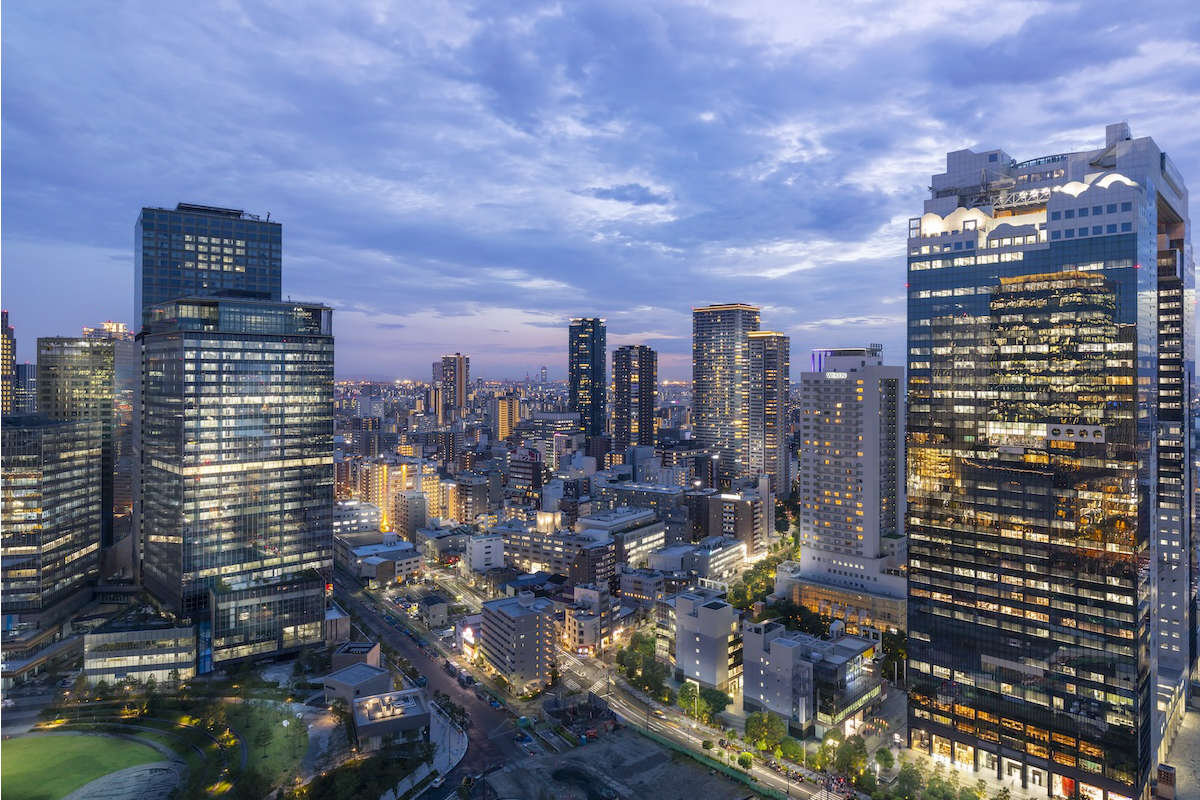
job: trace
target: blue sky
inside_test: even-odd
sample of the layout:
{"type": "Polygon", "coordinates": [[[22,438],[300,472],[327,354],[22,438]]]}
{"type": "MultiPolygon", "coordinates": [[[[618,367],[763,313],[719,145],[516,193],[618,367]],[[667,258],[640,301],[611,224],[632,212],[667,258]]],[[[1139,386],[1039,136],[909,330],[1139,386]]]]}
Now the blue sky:
{"type": "Polygon", "coordinates": [[[456,3],[343,1],[338,3],[4,3],[2,19],[2,301],[18,334],[18,360],[33,360],[34,340],[106,319],[131,320],[133,225],[140,207],[185,201],[244,208],[284,223],[284,294],[334,305],[339,376],[427,378],[430,362],[443,351],[470,352],[474,375],[517,378],[545,363],[554,377],[565,374],[567,321],[572,316],[606,316],[610,346],[641,342],[659,349],[663,377],[690,378],[690,307],[713,301],[761,304],[764,326],[791,334],[796,373],[813,347],[883,342],[892,362],[903,362],[904,236],[948,150],[1001,147],[1018,159],[1099,145],[1107,123],[1127,119],[1136,135],[1152,135],[1195,186],[1200,178],[1200,4],[1185,2],[908,2],[456,3]]]}

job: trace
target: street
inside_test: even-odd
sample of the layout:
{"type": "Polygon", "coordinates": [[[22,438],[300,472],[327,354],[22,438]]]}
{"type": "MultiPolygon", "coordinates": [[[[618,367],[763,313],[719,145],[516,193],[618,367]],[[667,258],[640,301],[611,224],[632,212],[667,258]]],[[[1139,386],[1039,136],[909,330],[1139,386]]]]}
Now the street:
{"type": "MultiPolygon", "coordinates": [[[[466,756],[459,766],[447,776],[444,786],[428,792],[425,796],[437,799],[451,794],[464,776],[482,773],[516,759],[526,757],[527,753],[514,741],[516,726],[511,716],[502,709],[495,709],[476,697],[472,688],[463,688],[444,671],[441,659],[431,657],[403,632],[403,628],[388,622],[372,603],[364,602],[360,590],[338,575],[335,579],[338,601],[360,618],[379,639],[411,662],[416,669],[428,679],[427,689],[432,697],[434,691],[441,691],[469,712],[472,724],[467,730],[469,745],[466,756]]],[[[402,613],[394,609],[388,612],[396,618],[402,613]]]]}

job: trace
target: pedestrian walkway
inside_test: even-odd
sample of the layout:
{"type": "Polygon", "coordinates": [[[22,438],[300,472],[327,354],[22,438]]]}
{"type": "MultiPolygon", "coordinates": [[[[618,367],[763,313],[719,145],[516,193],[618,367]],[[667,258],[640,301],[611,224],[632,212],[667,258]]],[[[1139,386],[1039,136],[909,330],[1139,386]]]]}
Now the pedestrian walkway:
{"type": "Polygon", "coordinates": [[[424,763],[398,783],[395,787],[382,795],[381,800],[395,800],[409,791],[434,771],[439,775],[445,776],[458,766],[465,756],[468,748],[468,738],[465,732],[446,717],[437,707],[433,705],[430,723],[430,740],[435,749],[432,764],[424,763]]]}

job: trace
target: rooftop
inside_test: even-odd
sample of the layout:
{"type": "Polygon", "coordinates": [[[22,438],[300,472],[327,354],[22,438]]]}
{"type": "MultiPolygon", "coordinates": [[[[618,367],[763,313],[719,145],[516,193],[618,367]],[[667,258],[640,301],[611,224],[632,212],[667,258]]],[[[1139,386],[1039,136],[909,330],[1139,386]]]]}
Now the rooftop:
{"type": "Polygon", "coordinates": [[[418,689],[408,689],[355,699],[353,706],[354,717],[357,725],[380,722],[399,717],[412,716],[429,713],[423,690],[418,689]]]}
{"type": "Polygon", "coordinates": [[[382,675],[390,674],[389,670],[362,662],[358,662],[347,666],[325,676],[325,680],[335,680],[341,683],[353,686],[359,685],[382,675]]]}

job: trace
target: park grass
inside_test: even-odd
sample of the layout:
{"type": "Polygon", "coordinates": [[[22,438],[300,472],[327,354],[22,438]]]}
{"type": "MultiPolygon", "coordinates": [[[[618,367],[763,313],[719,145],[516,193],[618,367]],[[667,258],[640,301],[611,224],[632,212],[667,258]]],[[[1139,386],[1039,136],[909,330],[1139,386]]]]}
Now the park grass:
{"type": "Polygon", "coordinates": [[[7,739],[0,750],[0,777],[2,781],[4,800],[58,800],[78,788],[103,775],[140,764],[164,760],[161,754],[149,746],[102,736],[36,736],[7,739]]]}

